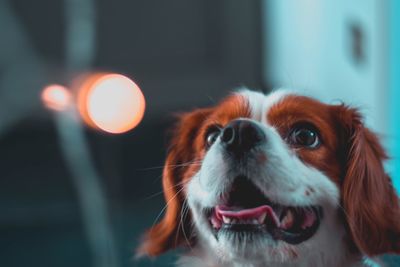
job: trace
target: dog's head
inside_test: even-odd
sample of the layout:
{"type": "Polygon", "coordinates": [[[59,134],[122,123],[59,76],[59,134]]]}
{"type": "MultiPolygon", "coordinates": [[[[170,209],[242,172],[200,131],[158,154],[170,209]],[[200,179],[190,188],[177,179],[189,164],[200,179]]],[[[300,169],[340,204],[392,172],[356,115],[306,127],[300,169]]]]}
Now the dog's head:
{"type": "Polygon", "coordinates": [[[279,91],[266,95],[245,90],[231,95],[213,108],[201,109],[183,115],[175,130],[163,173],[163,185],[167,206],[164,218],[147,233],[141,252],[154,256],[177,246],[203,246],[223,261],[294,261],[303,257],[320,257],[327,253],[338,254],[340,250],[371,255],[400,251],[400,212],[398,199],[389,178],[384,171],[382,162],[386,156],[376,136],[363,125],[361,117],[357,110],[343,105],[328,105],[307,97],[279,91]]]}

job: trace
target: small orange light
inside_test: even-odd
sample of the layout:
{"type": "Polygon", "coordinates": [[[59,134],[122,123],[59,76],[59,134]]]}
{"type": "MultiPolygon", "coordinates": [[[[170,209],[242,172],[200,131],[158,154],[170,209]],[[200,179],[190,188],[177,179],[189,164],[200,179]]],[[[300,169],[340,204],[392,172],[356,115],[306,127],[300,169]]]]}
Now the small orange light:
{"type": "Polygon", "coordinates": [[[88,125],[110,133],[121,133],[129,131],[139,124],[143,117],[145,109],[145,99],[139,87],[131,80],[123,75],[115,74],[96,74],[88,77],[81,87],[78,97],[78,107],[82,117],[88,125]]]}
{"type": "Polygon", "coordinates": [[[47,108],[59,111],[65,110],[70,104],[71,102],[71,94],[68,89],[61,85],[53,84],[49,85],[43,89],[41,96],[41,98],[44,104],[47,108]]]}

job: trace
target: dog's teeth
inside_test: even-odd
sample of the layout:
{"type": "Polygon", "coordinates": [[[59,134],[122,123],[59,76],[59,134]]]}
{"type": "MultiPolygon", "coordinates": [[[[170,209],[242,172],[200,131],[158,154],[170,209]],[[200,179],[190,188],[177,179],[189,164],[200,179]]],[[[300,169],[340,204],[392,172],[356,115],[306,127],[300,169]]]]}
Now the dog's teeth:
{"type": "Polygon", "coordinates": [[[258,217],[257,221],[259,224],[263,224],[266,218],[267,214],[265,213],[264,213],[258,217]]]}
{"type": "Polygon", "coordinates": [[[222,220],[224,224],[252,224],[256,225],[264,223],[266,217],[266,213],[264,213],[258,218],[250,219],[246,219],[240,220],[242,219],[231,218],[226,216],[222,216],[222,220]]]}
{"type": "Polygon", "coordinates": [[[231,219],[231,218],[224,216],[222,216],[223,222],[226,224],[230,224],[232,220],[231,219]]]}
{"type": "Polygon", "coordinates": [[[286,229],[291,228],[289,227],[293,226],[294,221],[294,217],[293,213],[289,208],[289,211],[288,209],[284,218],[283,218],[280,224],[281,226],[281,228],[286,229]]]}
{"type": "Polygon", "coordinates": [[[301,227],[303,229],[305,229],[312,226],[314,223],[316,219],[315,213],[311,211],[313,210],[306,210],[305,213],[305,215],[303,223],[301,227]]]}

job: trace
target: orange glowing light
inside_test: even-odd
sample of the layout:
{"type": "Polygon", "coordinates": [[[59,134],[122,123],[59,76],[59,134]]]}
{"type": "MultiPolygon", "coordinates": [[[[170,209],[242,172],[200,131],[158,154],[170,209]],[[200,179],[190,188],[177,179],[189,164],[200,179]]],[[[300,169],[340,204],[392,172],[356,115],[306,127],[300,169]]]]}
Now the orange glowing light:
{"type": "Polygon", "coordinates": [[[41,96],[41,98],[44,104],[47,108],[59,111],[65,110],[70,104],[71,102],[71,94],[68,89],[61,85],[53,84],[49,85],[43,89],[41,96]]]}
{"type": "Polygon", "coordinates": [[[78,99],[78,108],[84,120],[88,125],[110,133],[124,133],[134,128],[139,124],[143,117],[145,109],[145,99],[139,87],[131,80],[123,75],[115,74],[95,74],[88,77],[80,88],[78,99]]]}

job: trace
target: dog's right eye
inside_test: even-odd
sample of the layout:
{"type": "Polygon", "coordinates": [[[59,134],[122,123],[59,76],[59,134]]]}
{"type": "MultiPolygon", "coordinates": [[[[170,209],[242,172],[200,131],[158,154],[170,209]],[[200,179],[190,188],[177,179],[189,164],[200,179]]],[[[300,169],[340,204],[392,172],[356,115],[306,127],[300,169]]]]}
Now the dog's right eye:
{"type": "Polygon", "coordinates": [[[206,148],[209,148],[216,140],[220,134],[221,132],[221,127],[217,126],[219,125],[214,125],[210,127],[209,127],[206,132],[205,136],[205,140],[206,148]]]}
{"type": "Polygon", "coordinates": [[[317,130],[315,130],[313,126],[309,126],[305,125],[306,126],[300,126],[296,128],[292,131],[291,136],[290,135],[291,140],[290,140],[293,145],[309,148],[311,149],[318,148],[321,143],[317,130]]]}

